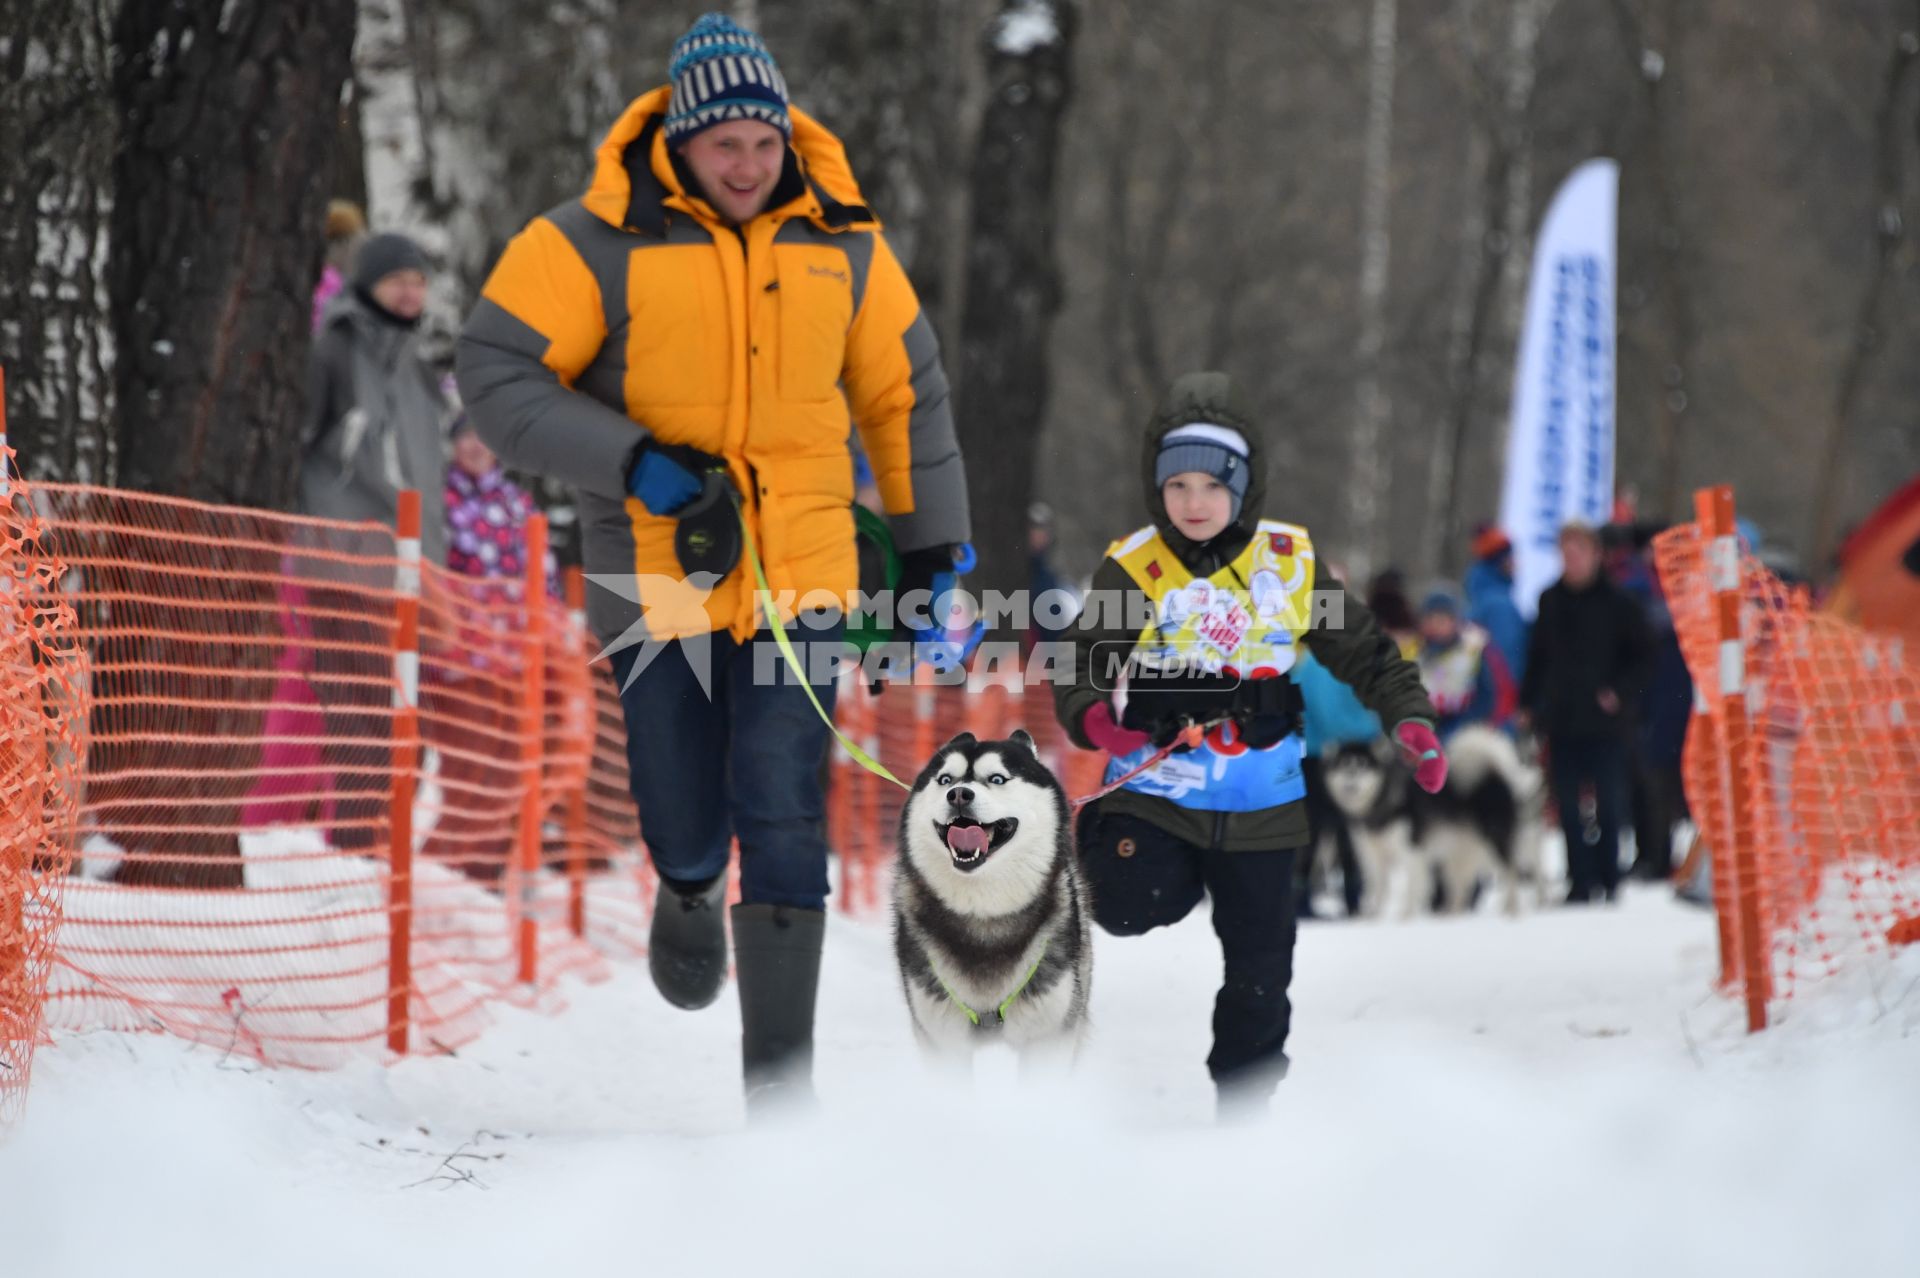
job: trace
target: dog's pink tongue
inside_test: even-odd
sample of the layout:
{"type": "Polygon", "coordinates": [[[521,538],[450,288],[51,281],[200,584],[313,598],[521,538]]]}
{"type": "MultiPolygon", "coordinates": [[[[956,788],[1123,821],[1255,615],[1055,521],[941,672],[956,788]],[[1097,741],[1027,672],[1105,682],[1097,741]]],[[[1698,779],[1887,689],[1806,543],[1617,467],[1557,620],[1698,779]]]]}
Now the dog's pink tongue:
{"type": "Polygon", "coordinates": [[[947,841],[952,851],[973,853],[985,851],[989,843],[989,833],[985,827],[974,825],[956,825],[949,826],[947,833],[947,841]]]}

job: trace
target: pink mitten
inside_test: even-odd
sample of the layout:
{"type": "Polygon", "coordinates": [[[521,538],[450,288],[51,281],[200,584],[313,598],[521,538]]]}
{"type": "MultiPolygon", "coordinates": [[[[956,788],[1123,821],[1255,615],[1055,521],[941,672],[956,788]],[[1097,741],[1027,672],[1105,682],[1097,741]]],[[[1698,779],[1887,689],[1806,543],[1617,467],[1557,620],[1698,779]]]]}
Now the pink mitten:
{"type": "Polygon", "coordinates": [[[1122,757],[1133,753],[1151,742],[1149,734],[1122,727],[1115,720],[1108,704],[1103,701],[1094,704],[1085,714],[1082,725],[1085,735],[1099,748],[1116,757],[1122,757]]]}
{"type": "Polygon", "coordinates": [[[1447,773],[1447,762],[1439,741],[1430,725],[1418,719],[1408,719],[1395,726],[1393,735],[1404,759],[1413,770],[1416,783],[1427,793],[1436,793],[1443,787],[1447,773]]]}

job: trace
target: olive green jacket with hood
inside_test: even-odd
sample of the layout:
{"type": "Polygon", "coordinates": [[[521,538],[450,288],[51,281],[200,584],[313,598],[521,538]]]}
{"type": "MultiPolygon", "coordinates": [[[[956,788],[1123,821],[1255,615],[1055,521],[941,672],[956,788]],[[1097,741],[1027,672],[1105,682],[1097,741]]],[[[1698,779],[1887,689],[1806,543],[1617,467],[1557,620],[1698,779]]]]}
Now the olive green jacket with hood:
{"type": "MultiPolygon", "coordinates": [[[[1242,554],[1261,518],[1285,518],[1262,509],[1266,486],[1265,448],[1259,426],[1236,398],[1228,375],[1209,371],[1179,377],[1148,427],[1141,455],[1142,480],[1149,515],[1165,544],[1196,577],[1209,577],[1242,554]],[[1239,431],[1249,443],[1249,486],[1237,520],[1208,543],[1194,543],[1172,526],[1153,473],[1161,439],[1175,428],[1197,422],[1220,424],[1239,431]]],[[[1327,572],[1324,559],[1316,554],[1313,590],[1343,595],[1343,606],[1314,613],[1340,619],[1338,628],[1318,622],[1302,639],[1324,666],[1347,685],[1390,727],[1407,718],[1435,718],[1416,666],[1404,659],[1369,611],[1327,572]]],[[[1303,846],[1309,839],[1303,802],[1248,812],[1226,813],[1184,808],[1167,799],[1122,789],[1099,801],[1094,810],[1135,815],[1198,847],[1231,851],[1267,850],[1303,846]]],[[[1084,731],[1085,714],[1110,694],[1094,685],[1096,645],[1137,642],[1139,633],[1123,628],[1123,619],[1151,609],[1121,564],[1110,557],[1102,561],[1091,582],[1092,600],[1117,600],[1130,595],[1124,608],[1089,607],[1069,637],[1074,647],[1073,682],[1054,684],[1056,715],[1077,746],[1097,749],[1084,731]]]]}

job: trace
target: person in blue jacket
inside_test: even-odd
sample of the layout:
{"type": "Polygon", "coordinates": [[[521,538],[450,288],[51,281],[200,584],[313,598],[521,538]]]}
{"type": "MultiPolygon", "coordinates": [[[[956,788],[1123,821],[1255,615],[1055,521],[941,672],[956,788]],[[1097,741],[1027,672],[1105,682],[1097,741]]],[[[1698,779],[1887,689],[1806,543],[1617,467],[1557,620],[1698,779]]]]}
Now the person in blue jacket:
{"type": "Polygon", "coordinates": [[[1483,526],[1475,535],[1472,547],[1474,561],[1463,580],[1467,602],[1466,620],[1484,629],[1504,660],[1507,671],[1516,687],[1524,681],[1530,627],[1513,600],[1513,548],[1508,535],[1496,526],[1483,526]]]}

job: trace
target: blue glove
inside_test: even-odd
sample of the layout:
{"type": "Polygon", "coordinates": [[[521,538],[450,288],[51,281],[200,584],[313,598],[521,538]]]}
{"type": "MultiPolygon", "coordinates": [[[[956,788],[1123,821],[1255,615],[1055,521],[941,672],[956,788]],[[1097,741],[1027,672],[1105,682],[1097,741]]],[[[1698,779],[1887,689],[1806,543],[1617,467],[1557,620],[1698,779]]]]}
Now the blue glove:
{"type": "Polygon", "coordinates": [[[627,490],[655,516],[671,516],[683,509],[702,493],[705,472],[725,468],[722,459],[685,445],[663,444],[648,440],[640,445],[629,468],[626,482],[627,490]]]}

